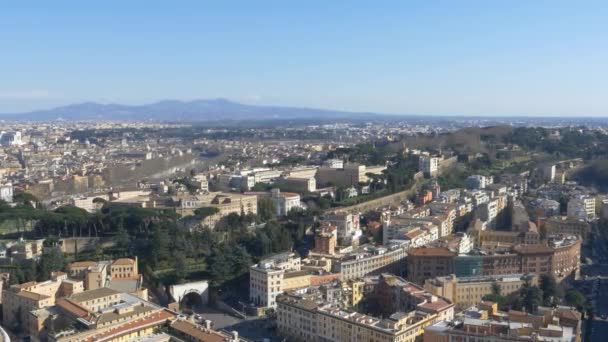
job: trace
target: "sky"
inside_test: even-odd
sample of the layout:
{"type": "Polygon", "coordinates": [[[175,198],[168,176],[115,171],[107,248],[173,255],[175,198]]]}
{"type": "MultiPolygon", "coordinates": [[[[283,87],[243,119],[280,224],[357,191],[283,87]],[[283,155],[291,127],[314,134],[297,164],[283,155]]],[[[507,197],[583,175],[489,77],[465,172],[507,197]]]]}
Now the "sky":
{"type": "Polygon", "coordinates": [[[0,113],[13,113],[89,101],[108,103],[141,104],[166,99],[203,99],[220,97],[251,104],[300,106],[383,113],[435,115],[505,115],[608,116],[608,1],[514,0],[505,1],[323,0],[112,1],[19,0],[0,3],[0,113]]]}

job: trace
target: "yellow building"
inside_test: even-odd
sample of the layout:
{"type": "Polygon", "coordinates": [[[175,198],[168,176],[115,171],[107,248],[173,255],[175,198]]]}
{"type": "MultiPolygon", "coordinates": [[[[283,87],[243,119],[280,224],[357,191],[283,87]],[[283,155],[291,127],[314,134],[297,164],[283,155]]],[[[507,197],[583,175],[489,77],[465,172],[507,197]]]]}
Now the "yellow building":
{"type": "Polygon", "coordinates": [[[83,292],[84,288],[82,281],[75,281],[67,278],[67,274],[60,272],[52,274],[52,279],[44,282],[30,282],[18,285],[14,285],[2,292],[3,325],[10,329],[26,329],[32,325],[31,321],[30,311],[36,310],[55,305],[56,300],[62,297],[83,292]]]}
{"type": "Polygon", "coordinates": [[[459,278],[454,275],[438,277],[425,280],[424,289],[438,296],[442,296],[452,301],[458,309],[463,309],[481,302],[483,297],[493,293],[493,287],[498,286],[501,295],[505,296],[519,291],[524,284],[528,282],[532,285],[536,285],[537,281],[537,277],[532,275],[514,274],[515,275],[497,276],[473,277],[463,277],[459,278]]]}

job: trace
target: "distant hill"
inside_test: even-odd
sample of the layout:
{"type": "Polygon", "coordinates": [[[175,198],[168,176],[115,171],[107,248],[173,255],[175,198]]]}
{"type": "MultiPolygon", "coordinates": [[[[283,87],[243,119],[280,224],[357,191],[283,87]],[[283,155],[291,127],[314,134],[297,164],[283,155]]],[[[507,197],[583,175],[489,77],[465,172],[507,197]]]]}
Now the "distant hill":
{"type": "Polygon", "coordinates": [[[89,102],[64,106],[46,110],[40,110],[24,113],[0,114],[0,119],[9,120],[29,120],[38,121],[67,120],[71,121],[80,120],[148,120],[171,121],[207,121],[230,120],[257,120],[280,119],[361,119],[382,116],[377,114],[294,107],[268,106],[247,105],[219,98],[219,99],[185,101],[173,100],[165,100],[150,104],[138,105],[104,104],[89,102]]]}

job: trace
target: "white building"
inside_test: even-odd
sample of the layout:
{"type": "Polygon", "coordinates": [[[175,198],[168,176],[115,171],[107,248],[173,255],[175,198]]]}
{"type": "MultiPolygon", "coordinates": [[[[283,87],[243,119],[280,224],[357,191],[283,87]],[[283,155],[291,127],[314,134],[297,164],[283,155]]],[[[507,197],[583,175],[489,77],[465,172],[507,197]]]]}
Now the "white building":
{"type": "Polygon", "coordinates": [[[301,259],[291,252],[285,252],[263,260],[256,264],[250,267],[250,301],[259,307],[276,307],[276,296],[283,292],[283,281],[285,273],[291,271],[301,271],[301,259]]]}
{"type": "Polygon", "coordinates": [[[359,240],[362,235],[362,232],[360,228],[360,218],[358,214],[353,214],[345,212],[339,212],[331,214],[325,215],[323,221],[337,227],[337,231],[338,243],[342,246],[358,245],[359,240]]]}
{"type": "Polygon", "coordinates": [[[334,158],[335,159],[328,159],[323,162],[323,166],[331,168],[340,169],[341,169],[344,167],[344,163],[342,159],[338,159],[334,158]]]}
{"type": "Polygon", "coordinates": [[[0,186],[0,199],[8,203],[12,203],[13,199],[14,189],[12,183],[5,183],[1,185],[0,186]]]}
{"type": "Polygon", "coordinates": [[[429,175],[431,176],[436,175],[437,171],[438,171],[439,159],[440,158],[426,155],[421,155],[419,158],[419,171],[422,171],[425,175],[429,175]]]}
{"type": "Polygon", "coordinates": [[[596,203],[594,197],[582,195],[583,196],[578,196],[569,200],[567,207],[567,217],[574,218],[584,220],[588,220],[595,219],[596,215],[595,210],[596,203]]]}
{"type": "Polygon", "coordinates": [[[483,189],[487,186],[485,185],[491,184],[491,182],[489,182],[489,177],[488,177],[481,175],[472,175],[468,177],[467,177],[465,181],[467,188],[476,190],[483,189]]]}
{"type": "Polygon", "coordinates": [[[271,189],[271,197],[274,204],[277,216],[284,216],[288,214],[293,208],[301,209],[302,207],[300,200],[300,195],[296,193],[282,192],[278,189],[271,189]]]}

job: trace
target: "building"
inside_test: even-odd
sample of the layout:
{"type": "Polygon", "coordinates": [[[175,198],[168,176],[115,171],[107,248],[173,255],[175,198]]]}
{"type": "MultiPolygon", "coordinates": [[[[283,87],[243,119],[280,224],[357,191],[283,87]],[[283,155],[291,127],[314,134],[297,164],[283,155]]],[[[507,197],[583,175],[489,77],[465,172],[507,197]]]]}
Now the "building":
{"type": "Polygon", "coordinates": [[[283,287],[285,274],[289,272],[296,272],[301,271],[301,259],[291,252],[285,252],[263,260],[258,263],[250,267],[250,301],[259,307],[276,307],[276,297],[284,291],[283,287]]]}
{"type": "Polygon", "coordinates": [[[465,183],[467,188],[473,190],[485,189],[487,185],[492,184],[491,179],[492,178],[481,175],[471,175],[465,179],[465,183]]]}
{"type": "Polygon", "coordinates": [[[354,214],[342,211],[329,214],[326,214],[323,218],[323,222],[336,227],[337,233],[338,244],[342,246],[357,246],[362,233],[360,226],[360,217],[358,214],[354,214]]]}
{"type": "Polygon", "coordinates": [[[100,288],[66,296],[57,300],[55,306],[29,312],[33,322],[29,330],[31,341],[38,341],[47,340],[61,342],[84,341],[108,342],[131,341],[151,335],[160,328],[164,327],[177,318],[177,314],[157,305],[135,296],[106,288],[100,288]]]}
{"type": "Polygon", "coordinates": [[[573,198],[568,201],[567,210],[567,217],[583,220],[591,220],[596,218],[596,202],[594,197],[586,196],[578,196],[573,198]]]}
{"type": "Polygon", "coordinates": [[[313,252],[323,254],[327,254],[334,255],[337,244],[337,231],[335,226],[326,225],[319,228],[315,235],[315,243],[314,247],[313,252]]]}
{"type": "Polygon", "coordinates": [[[424,330],[424,342],[471,341],[482,341],[503,342],[526,341],[577,342],[581,340],[581,314],[573,308],[563,307],[551,308],[539,307],[539,313],[535,315],[513,310],[506,312],[498,311],[496,303],[488,302],[482,302],[478,306],[472,307],[455,316],[453,320],[448,320],[437,322],[424,330]]]}
{"type": "Polygon", "coordinates": [[[211,325],[211,321],[207,320],[205,321],[205,325],[202,326],[185,319],[178,319],[169,324],[169,331],[173,337],[174,335],[181,340],[179,341],[198,342],[246,342],[249,341],[239,336],[238,332],[234,331],[227,333],[223,331],[214,330],[211,325]]]}
{"type": "Polygon", "coordinates": [[[438,247],[422,247],[422,248],[409,249],[407,259],[407,279],[417,284],[423,284],[426,279],[447,275],[454,273],[454,261],[455,253],[446,248],[438,247]]]}
{"type": "Polygon", "coordinates": [[[0,184],[0,200],[2,200],[8,203],[12,203],[13,201],[14,189],[12,183],[8,182],[6,183],[0,184]]]}
{"type": "Polygon", "coordinates": [[[300,193],[307,193],[316,191],[316,179],[313,177],[286,177],[278,182],[281,189],[286,191],[290,191],[300,193]]]}
{"type": "Polygon", "coordinates": [[[529,274],[537,276],[544,274],[552,274],[559,283],[566,279],[577,279],[580,269],[580,260],[581,240],[575,236],[551,236],[545,244],[521,244],[502,250],[498,249],[494,250],[480,249],[465,255],[458,255],[444,247],[417,248],[408,250],[407,264],[408,279],[414,282],[424,283],[426,279],[454,274],[458,277],[501,276],[516,274],[529,274]]]}
{"type": "MultiPolygon", "coordinates": [[[[348,187],[368,182],[368,178],[365,174],[369,173],[365,165],[363,165],[352,163],[347,163],[341,168],[320,167],[316,174],[317,184],[320,184],[324,186],[331,185],[335,186],[348,187]]],[[[386,167],[372,167],[372,173],[380,173],[386,167]]]]}
{"type": "Polygon", "coordinates": [[[335,159],[328,159],[323,162],[323,166],[330,168],[337,169],[341,169],[344,167],[344,163],[342,159],[338,159],[334,158],[335,159]]]}
{"type": "Polygon", "coordinates": [[[271,194],[271,198],[274,204],[277,216],[280,217],[285,216],[292,210],[298,210],[303,209],[300,200],[300,196],[298,193],[282,192],[278,189],[272,189],[271,194]]]}
{"type": "Polygon", "coordinates": [[[52,274],[51,280],[40,282],[34,281],[17,285],[13,285],[2,291],[2,298],[3,325],[11,330],[20,329],[26,329],[32,324],[31,321],[30,311],[41,309],[55,305],[56,301],[62,297],[83,292],[84,288],[83,282],[68,279],[67,274],[60,272],[52,274]]]}
{"type": "Polygon", "coordinates": [[[584,240],[587,240],[589,235],[591,232],[591,225],[586,221],[568,217],[566,216],[554,216],[544,220],[544,228],[547,235],[574,235],[579,237],[584,240]]]}
{"type": "Polygon", "coordinates": [[[183,217],[193,215],[195,210],[199,208],[208,207],[216,208],[219,213],[209,216],[203,221],[203,225],[213,228],[222,218],[233,213],[239,215],[243,214],[248,215],[257,215],[257,197],[254,195],[249,195],[233,193],[216,192],[213,192],[202,195],[191,195],[175,196],[171,199],[175,205],[175,211],[183,217]]]}
{"type": "Polygon", "coordinates": [[[95,212],[102,208],[103,203],[110,200],[109,194],[101,193],[103,194],[98,194],[90,196],[83,196],[70,199],[70,204],[74,206],[85,210],[90,213],[95,212]]]}
{"type": "Polygon", "coordinates": [[[537,277],[520,274],[513,274],[511,275],[470,277],[459,277],[452,275],[426,279],[424,283],[424,289],[438,296],[445,297],[454,303],[457,309],[464,309],[482,301],[484,296],[493,293],[493,287],[499,288],[501,296],[507,296],[520,290],[524,284],[536,285],[537,281],[537,277]]]}
{"type": "Polygon", "coordinates": [[[418,163],[418,167],[419,171],[423,172],[425,176],[433,176],[437,175],[439,168],[439,162],[440,158],[438,157],[431,156],[425,155],[420,155],[418,163]]]}
{"type": "Polygon", "coordinates": [[[70,278],[83,281],[85,290],[92,290],[105,287],[137,296],[146,299],[148,298],[147,289],[143,287],[143,275],[139,274],[138,270],[137,259],[125,258],[121,258],[116,260],[108,260],[95,262],[93,261],[86,261],[74,262],[68,265],[68,273],[70,278]]]}
{"type": "Polygon", "coordinates": [[[277,298],[277,323],[278,333],[289,340],[318,342],[325,341],[345,342],[358,341],[413,342],[422,336],[425,328],[440,320],[452,320],[454,313],[454,305],[448,300],[425,291],[423,288],[395,276],[384,274],[374,280],[366,281],[367,295],[382,303],[389,303],[382,308],[389,313],[382,317],[363,314],[343,307],[339,302],[331,302],[321,295],[293,293],[282,295],[277,298]]]}
{"type": "Polygon", "coordinates": [[[363,277],[372,274],[378,274],[387,272],[401,275],[405,273],[405,265],[404,260],[407,256],[407,246],[404,242],[393,241],[387,245],[380,247],[368,245],[363,245],[348,254],[337,256],[332,263],[332,272],[340,274],[340,280],[349,280],[363,277]]]}

